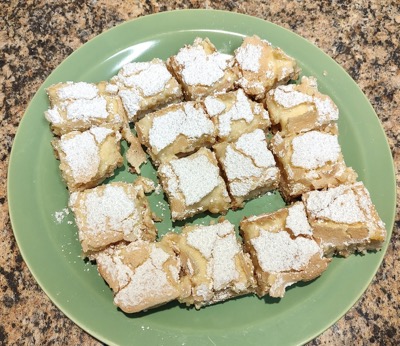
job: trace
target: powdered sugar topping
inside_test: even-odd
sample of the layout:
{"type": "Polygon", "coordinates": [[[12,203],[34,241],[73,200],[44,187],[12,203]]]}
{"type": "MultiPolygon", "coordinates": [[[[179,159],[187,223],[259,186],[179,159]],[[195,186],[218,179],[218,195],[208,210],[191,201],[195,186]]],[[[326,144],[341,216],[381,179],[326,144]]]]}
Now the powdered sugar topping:
{"type": "Polygon", "coordinates": [[[312,235],[311,227],[309,224],[303,203],[297,203],[288,208],[288,215],[286,219],[286,228],[288,228],[292,231],[295,236],[297,236],[301,234],[306,235],[312,235]]]}
{"type": "Polygon", "coordinates": [[[243,70],[249,71],[257,73],[260,67],[260,60],[262,52],[262,46],[258,45],[248,44],[238,48],[236,51],[235,57],[238,62],[243,70]]]}
{"type": "Polygon", "coordinates": [[[98,90],[96,85],[84,82],[79,82],[75,83],[71,82],[68,82],[67,85],[62,87],[57,90],[57,94],[60,100],[75,99],[91,99],[95,98],[98,94],[98,90]]]}
{"type": "Polygon", "coordinates": [[[216,97],[212,96],[207,96],[204,102],[208,114],[212,117],[217,115],[223,112],[226,108],[225,104],[216,97]]]}

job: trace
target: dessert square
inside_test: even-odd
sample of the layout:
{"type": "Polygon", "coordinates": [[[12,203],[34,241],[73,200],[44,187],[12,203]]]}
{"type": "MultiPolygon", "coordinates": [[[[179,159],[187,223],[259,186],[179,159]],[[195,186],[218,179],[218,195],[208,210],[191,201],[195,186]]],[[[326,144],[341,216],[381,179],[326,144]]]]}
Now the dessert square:
{"type": "Polygon", "coordinates": [[[314,129],[317,129],[330,124],[338,120],[339,110],[329,96],[321,94],[318,90],[316,78],[312,77],[302,77],[301,83],[297,85],[293,84],[283,85],[269,91],[266,96],[265,101],[266,106],[269,111],[271,120],[276,129],[280,131],[282,135],[304,132],[314,129]]]}
{"type": "Polygon", "coordinates": [[[266,94],[269,90],[286,83],[292,79],[297,79],[300,71],[295,60],[286,54],[279,48],[273,47],[268,41],[260,39],[258,36],[245,37],[242,44],[235,52],[235,65],[239,70],[239,77],[237,84],[250,96],[258,100],[263,100],[266,94]]]}
{"type": "Polygon", "coordinates": [[[386,237],[386,231],[385,226],[379,216],[371,199],[368,191],[362,182],[355,182],[357,183],[342,185],[322,191],[314,191],[306,193],[302,196],[306,209],[308,215],[308,219],[314,231],[314,237],[319,241],[327,256],[338,254],[346,257],[355,252],[364,252],[367,250],[376,250],[380,249],[386,237]]]}
{"type": "Polygon", "coordinates": [[[132,242],[137,240],[146,241],[155,241],[157,234],[149,204],[145,194],[146,186],[141,185],[141,180],[138,180],[134,183],[114,182],[78,192],[74,192],[70,195],[69,204],[70,209],[73,211],[78,229],[78,233],[82,248],[85,254],[101,250],[109,245],[123,240],[132,242]]]}
{"type": "Polygon", "coordinates": [[[185,102],[172,105],[147,115],[135,124],[135,128],[140,142],[148,148],[148,152],[156,166],[162,162],[166,162],[178,154],[186,154],[191,153],[201,147],[208,147],[215,143],[215,128],[213,123],[205,112],[200,103],[190,102],[185,102]]]}
{"type": "Polygon", "coordinates": [[[190,293],[190,283],[184,278],[180,278],[181,267],[180,260],[177,256],[168,242],[162,240],[158,242],[133,242],[129,244],[120,244],[116,246],[112,246],[101,252],[95,255],[99,273],[108,284],[114,293],[114,304],[127,313],[135,313],[157,307],[180,297],[184,297],[190,293]]]}
{"type": "Polygon", "coordinates": [[[121,135],[117,132],[105,127],[94,127],[85,132],[73,131],[63,135],[59,138],[53,140],[52,143],[56,156],[60,161],[60,167],[62,178],[65,181],[70,192],[84,190],[96,186],[108,177],[112,176],[116,168],[122,166],[123,162],[123,158],[120,153],[120,143],[121,135]]]}
{"type": "Polygon", "coordinates": [[[356,172],[345,164],[338,140],[337,129],[337,125],[330,125],[320,130],[314,130],[300,134],[292,134],[283,138],[280,133],[275,134],[271,141],[270,145],[271,149],[275,156],[278,166],[281,170],[280,191],[287,202],[308,191],[337,186],[343,183],[354,183],[357,177],[356,172]]]}
{"type": "Polygon", "coordinates": [[[253,262],[258,285],[256,289],[257,295],[261,297],[268,294],[272,297],[284,297],[286,287],[300,281],[310,281],[320,276],[327,266],[331,259],[324,258],[322,249],[313,237],[312,229],[308,223],[303,203],[297,202],[291,206],[272,213],[244,218],[240,224],[240,232],[243,238],[245,250],[249,253],[253,262]]]}
{"type": "Polygon", "coordinates": [[[118,89],[118,94],[121,98],[122,102],[127,114],[129,121],[135,121],[139,119],[146,113],[161,108],[170,103],[180,102],[182,99],[182,93],[181,88],[177,81],[168,70],[164,62],[159,59],[154,59],[149,62],[135,62],[129,63],[123,66],[116,76],[113,77],[110,82],[114,84],[114,88],[118,89]]]}
{"type": "Polygon", "coordinates": [[[251,199],[274,189],[278,188],[280,173],[276,165],[273,155],[268,148],[265,134],[261,129],[256,129],[255,131],[241,135],[235,142],[231,143],[223,142],[213,146],[217,159],[224,174],[225,178],[232,201],[232,208],[238,208],[243,207],[245,200],[251,199]]]}
{"type": "Polygon", "coordinates": [[[213,213],[226,213],[230,205],[230,200],[225,183],[220,174],[218,164],[214,154],[209,149],[201,148],[195,153],[187,157],[172,160],[159,166],[158,173],[163,189],[167,196],[171,211],[171,217],[173,221],[178,220],[182,220],[207,210],[213,213]]]}
{"type": "Polygon", "coordinates": [[[186,100],[196,100],[218,92],[225,92],[234,89],[234,84],[237,79],[237,68],[233,66],[233,56],[218,52],[216,48],[207,37],[204,39],[197,37],[192,45],[187,45],[180,49],[178,53],[167,60],[167,66],[182,86],[183,91],[186,100]]]}
{"type": "Polygon", "coordinates": [[[183,270],[190,279],[191,285],[191,294],[186,297],[180,297],[179,301],[188,305],[193,305],[198,309],[204,306],[212,304],[249,293],[254,292],[255,282],[253,275],[253,266],[249,255],[244,253],[242,249],[241,244],[236,237],[234,225],[227,221],[208,226],[200,225],[192,225],[183,227],[181,235],[175,234],[175,240],[182,263],[183,270]]]}
{"type": "Polygon", "coordinates": [[[230,142],[235,140],[244,133],[251,132],[256,129],[265,129],[271,125],[271,122],[268,113],[261,104],[253,101],[247,97],[242,89],[241,89],[223,94],[218,94],[206,97],[204,101],[204,105],[207,112],[210,116],[217,130],[217,138],[218,142],[222,142],[226,141],[230,142]]]}
{"type": "Polygon", "coordinates": [[[51,129],[55,135],[60,136],[72,131],[84,131],[94,126],[107,126],[118,131],[126,121],[125,113],[120,99],[111,85],[106,82],[101,82],[97,84],[82,82],[67,82],[53,85],[46,90],[49,97],[51,107],[45,112],[45,117],[50,123],[51,129]]]}

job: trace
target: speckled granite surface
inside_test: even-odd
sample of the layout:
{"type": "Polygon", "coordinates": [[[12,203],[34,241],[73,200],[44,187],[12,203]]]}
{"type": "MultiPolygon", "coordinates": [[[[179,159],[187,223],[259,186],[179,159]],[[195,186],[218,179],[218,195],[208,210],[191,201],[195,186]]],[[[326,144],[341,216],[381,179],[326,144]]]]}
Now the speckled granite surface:
{"type": "MultiPolygon", "coordinates": [[[[397,0],[351,1],[296,1],[282,0],[260,1],[185,1],[92,1],[59,1],[48,3],[44,1],[1,1],[0,7],[0,105],[0,345],[41,344],[98,345],[99,342],[80,329],[52,304],[33,278],[20,254],[13,235],[9,219],[6,191],[7,168],[11,146],[20,120],[28,103],[41,83],[62,60],[92,37],[126,20],[161,11],[186,8],[204,8],[228,10],[260,17],[292,30],[314,43],[333,58],[347,70],[368,97],[383,124],[397,167],[400,163],[400,48],[400,4],[397,0]]],[[[400,266],[399,262],[400,240],[399,231],[400,221],[397,215],[394,233],[384,261],[371,285],[356,305],[334,325],[313,341],[309,345],[391,345],[400,344],[400,266]]],[[[399,175],[397,170],[397,182],[399,191],[399,175]]]]}

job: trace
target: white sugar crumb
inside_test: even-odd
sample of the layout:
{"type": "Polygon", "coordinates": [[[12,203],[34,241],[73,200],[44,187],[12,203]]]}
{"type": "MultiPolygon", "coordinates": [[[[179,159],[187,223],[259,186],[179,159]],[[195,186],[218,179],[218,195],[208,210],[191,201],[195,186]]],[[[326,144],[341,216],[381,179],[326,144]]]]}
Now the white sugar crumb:
{"type": "Polygon", "coordinates": [[[288,215],[286,219],[286,228],[288,228],[292,231],[295,236],[297,236],[301,234],[306,235],[312,235],[311,227],[309,224],[303,203],[297,203],[292,206],[288,208],[288,215]]]}
{"type": "Polygon", "coordinates": [[[212,117],[217,115],[223,112],[226,108],[225,103],[219,100],[218,99],[218,98],[211,96],[207,96],[204,102],[208,114],[212,117]]]}
{"type": "Polygon", "coordinates": [[[54,212],[54,215],[53,213],[56,223],[58,223],[59,224],[63,222],[64,218],[68,215],[69,215],[70,212],[68,208],[63,208],[62,210],[54,212]]]}
{"type": "Polygon", "coordinates": [[[228,111],[220,115],[219,116],[219,120],[218,131],[221,136],[228,136],[231,131],[231,125],[232,121],[240,120],[242,119],[249,123],[254,119],[254,116],[249,99],[247,97],[244,93],[242,89],[238,89],[237,94],[236,101],[228,111]]]}
{"type": "Polygon", "coordinates": [[[211,86],[224,76],[225,71],[229,66],[228,62],[232,57],[228,55],[217,52],[213,52],[212,54],[207,54],[202,46],[190,46],[181,49],[176,56],[176,61],[183,67],[181,72],[184,82],[188,85],[193,86],[198,85],[211,86]]]}
{"type": "Polygon", "coordinates": [[[82,120],[87,121],[93,118],[107,119],[108,115],[107,108],[107,103],[104,98],[100,96],[90,100],[84,99],[79,99],[74,101],[67,105],[66,110],[67,119],[72,120],[82,120]]]}
{"type": "Polygon", "coordinates": [[[244,134],[238,139],[236,143],[236,147],[244,153],[252,158],[257,166],[266,168],[275,166],[275,161],[273,155],[268,148],[265,134],[261,129],[257,129],[249,134],[244,134]]]}
{"type": "Polygon", "coordinates": [[[105,91],[111,94],[116,94],[118,91],[119,90],[118,85],[109,83],[108,82],[105,88],[105,91]]]}
{"type": "Polygon", "coordinates": [[[315,104],[319,117],[318,121],[321,123],[328,121],[334,121],[338,120],[339,115],[339,111],[338,109],[331,99],[327,98],[323,99],[315,97],[314,96],[314,100],[315,104]]]}
{"type": "Polygon", "coordinates": [[[216,186],[217,188],[219,181],[219,170],[217,166],[210,162],[206,155],[200,155],[200,156],[184,158],[177,160],[170,161],[172,168],[178,179],[179,190],[183,193],[186,205],[189,206],[200,201],[203,198],[213,191],[216,186]]]}
{"type": "Polygon", "coordinates": [[[162,187],[160,184],[157,184],[155,188],[154,193],[157,195],[161,194],[163,192],[162,187]]]}
{"type": "Polygon", "coordinates": [[[260,66],[260,61],[262,50],[262,46],[258,45],[247,44],[247,45],[239,47],[236,51],[235,57],[238,62],[243,70],[258,73],[260,66]]]}
{"type": "Polygon", "coordinates": [[[76,83],[68,82],[67,85],[57,90],[57,95],[61,100],[72,99],[91,99],[95,98],[98,94],[98,90],[96,86],[92,84],[84,82],[78,82],[76,83]]]}
{"type": "Polygon", "coordinates": [[[202,108],[195,108],[192,102],[184,103],[183,109],[174,110],[153,118],[153,122],[149,132],[149,142],[153,149],[159,152],[175,141],[179,135],[183,135],[191,139],[196,139],[206,135],[211,135],[214,131],[214,126],[212,122],[205,113],[202,108]]]}
{"type": "Polygon", "coordinates": [[[58,110],[58,107],[56,106],[52,108],[47,110],[44,114],[46,119],[53,124],[59,124],[63,122],[63,119],[58,110]]]}
{"type": "Polygon", "coordinates": [[[340,152],[340,147],[337,136],[315,131],[311,131],[302,135],[295,137],[292,142],[293,151],[291,161],[294,166],[310,169],[315,169],[324,165],[329,162],[335,162],[338,160],[340,152]]]}
{"type": "Polygon", "coordinates": [[[100,162],[99,150],[93,135],[87,131],[68,139],[64,139],[61,136],[60,146],[65,155],[65,160],[71,170],[72,176],[77,183],[84,183],[91,180],[89,179],[96,175],[100,162]]]}
{"type": "Polygon", "coordinates": [[[335,222],[342,223],[351,224],[359,222],[365,222],[366,220],[364,214],[360,208],[357,197],[351,187],[343,185],[338,187],[329,189],[325,191],[314,191],[309,193],[306,202],[306,206],[307,210],[313,217],[318,218],[331,220],[335,222]]]}
{"type": "Polygon", "coordinates": [[[286,232],[282,231],[275,233],[262,230],[261,229],[259,237],[251,239],[251,243],[257,253],[257,259],[263,271],[271,273],[272,272],[282,272],[294,270],[301,270],[308,265],[311,258],[316,254],[321,252],[320,248],[314,240],[301,237],[291,239],[290,235],[286,232]]]}

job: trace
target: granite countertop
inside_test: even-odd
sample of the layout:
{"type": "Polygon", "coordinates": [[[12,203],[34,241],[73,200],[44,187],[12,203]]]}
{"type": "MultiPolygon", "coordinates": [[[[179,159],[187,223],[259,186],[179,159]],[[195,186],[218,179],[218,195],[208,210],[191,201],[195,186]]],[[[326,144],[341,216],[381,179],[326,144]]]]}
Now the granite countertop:
{"type": "MultiPolygon", "coordinates": [[[[101,344],[77,326],[55,307],[35,281],[21,256],[11,228],[6,191],[9,155],[18,125],[30,100],[46,77],[70,54],[94,36],[124,21],[157,12],[185,8],[203,8],[227,10],[247,14],[268,20],[296,32],[316,45],[343,66],[367,96],[383,124],[396,165],[400,166],[400,44],[399,40],[400,8],[398,0],[314,1],[273,0],[269,1],[203,1],[191,0],[163,1],[91,1],[7,1],[0,4],[0,141],[0,345],[33,344],[43,344],[96,345],[101,344]]],[[[310,343],[310,345],[348,345],[353,344],[384,345],[400,344],[400,268],[399,261],[400,241],[399,230],[400,224],[398,210],[395,227],[386,256],[375,278],[360,300],[334,325],[310,343]]],[[[397,170],[397,190],[399,190],[399,175],[397,170]]]]}

